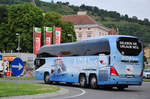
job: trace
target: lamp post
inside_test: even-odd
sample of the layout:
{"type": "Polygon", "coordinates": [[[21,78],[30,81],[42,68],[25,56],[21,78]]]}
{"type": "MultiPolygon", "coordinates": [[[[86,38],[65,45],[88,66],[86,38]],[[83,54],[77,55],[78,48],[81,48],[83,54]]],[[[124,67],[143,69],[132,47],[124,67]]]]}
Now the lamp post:
{"type": "Polygon", "coordinates": [[[67,36],[72,37],[72,43],[73,41],[73,35],[71,34],[67,34],[67,36]]]}
{"type": "Polygon", "coordinates": [[[18,48],[15,50],[18,50],[18,54],[19,53],[21,49],[20,46],[20,33],[16,33],[16,36],[18,36],[18,48]]]}

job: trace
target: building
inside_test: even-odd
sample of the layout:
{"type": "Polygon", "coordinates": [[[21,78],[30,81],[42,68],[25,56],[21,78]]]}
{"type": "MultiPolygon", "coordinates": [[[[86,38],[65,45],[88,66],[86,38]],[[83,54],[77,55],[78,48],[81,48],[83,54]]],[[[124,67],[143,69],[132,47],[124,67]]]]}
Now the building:
{"type": "Polygon", "coordinates": [[[144,55],[146,58],[148,63],[146,64],[150,69],[150,47],[146,47],[145,49],[144,47],[144,55]]]}
{"type": "Polygon", "coordinates": [[[86,12],[81,11],[76,14],[78,15],[70,15],[62,16],[62,20],[71,21],[74,23],[74,26],[77,38],[77,41],[80,41],[90,37],[102,36],[107,35],[114,35],[119,34],[114,30],[116,29],[110,29],[97,22],[89,16],[88,16],[86,12]]]}

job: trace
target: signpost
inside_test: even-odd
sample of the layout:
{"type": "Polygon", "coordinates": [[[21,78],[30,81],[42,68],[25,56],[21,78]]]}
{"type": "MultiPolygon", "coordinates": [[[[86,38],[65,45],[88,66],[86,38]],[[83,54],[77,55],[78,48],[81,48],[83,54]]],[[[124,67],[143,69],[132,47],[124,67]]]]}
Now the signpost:
{"type": "MultiPolygon", "coordinates": [[[[24,67],[23,61],[19,58],[18,57],[14,59],[11,64],[11,69],[14,76],[16,76],[16,77],[22,74],[24,67]]],[[[16,79],[16,85],[15,89],[17,89],[17,77],[16,79]]]]}

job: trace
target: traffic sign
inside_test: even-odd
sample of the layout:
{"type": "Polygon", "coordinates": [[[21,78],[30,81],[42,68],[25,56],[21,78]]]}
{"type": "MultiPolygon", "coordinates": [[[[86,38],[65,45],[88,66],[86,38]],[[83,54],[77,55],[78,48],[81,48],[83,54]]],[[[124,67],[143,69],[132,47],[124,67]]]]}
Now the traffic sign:
{"type": "Polygon", "coordinates": [[[12,72],[14,75],[14,76],[18,76],[23,72],[24,66],[23,61],[19,58],[18,57],[14,59],[11,64],[11,68],[12,72]]]}
{"type": "Polygon", "coordinates": [[[0,60],[2,60],[2,55],[0,55],[0,60]]]}

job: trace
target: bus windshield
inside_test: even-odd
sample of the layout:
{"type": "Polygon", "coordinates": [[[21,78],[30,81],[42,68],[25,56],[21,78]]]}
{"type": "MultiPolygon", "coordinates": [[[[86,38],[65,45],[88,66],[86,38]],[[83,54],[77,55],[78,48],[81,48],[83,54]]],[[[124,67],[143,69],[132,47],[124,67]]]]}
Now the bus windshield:
{"type": "Polygon", "coordinates": [[[120,37],[117,41],[117,47],[119,51],[122,55],[129,56],[135,56],[139,55],[142,49],[141,41],[135,38],[124,37],[120,37]]]}

